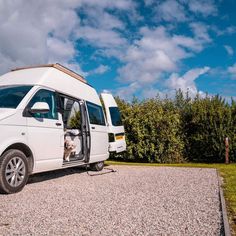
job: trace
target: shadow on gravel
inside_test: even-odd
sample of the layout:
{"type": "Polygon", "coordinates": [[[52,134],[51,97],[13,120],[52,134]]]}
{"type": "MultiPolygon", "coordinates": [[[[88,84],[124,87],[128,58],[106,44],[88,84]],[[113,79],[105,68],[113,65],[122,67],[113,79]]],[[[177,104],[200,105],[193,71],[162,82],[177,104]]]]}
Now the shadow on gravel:
{"type": "Polygon", "coordinates": [[[41,182],[54,179],[63,177],[69,175],[84,173],[87,171],[85,167],[70,167],[72,168],[62,169],[56,170],[47,172],[39,173],[29,176],[29,178],[27,184],[29,184],[41,182]]]}
{"type": "Polygon", "coordinates": [[[29,178],[27,184],[37,183],[40,182],[47,181],[53,179],[60,178],[68,175],[79,174],[87,172],[89,176],[95,176],[107,174],[112,172],[116,172],[115,170],[107,168],[110,166],[106,164],[104,166],[104,170],[108,170],[108,172],[102,173],[101,172],[99,173],[95,171],[93,171],[88,168],[88,171],[85,166],[72,167],[64,169],[55,170],[46,172],[39,173],[29,176],[29,178]],[[93,173],[95,174],[90,174],[93,173]]]}

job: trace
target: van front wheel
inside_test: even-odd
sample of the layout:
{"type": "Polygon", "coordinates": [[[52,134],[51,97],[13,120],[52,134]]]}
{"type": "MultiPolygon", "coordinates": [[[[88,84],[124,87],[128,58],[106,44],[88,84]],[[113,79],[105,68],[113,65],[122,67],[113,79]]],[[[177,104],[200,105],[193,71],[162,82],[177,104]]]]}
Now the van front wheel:
{"type": "Polygon", "coordinates": [[[90,164],[90,169],[94,171],[101,171],[103,169],[104,165],[104,161],[99,162],[90,164]]]}
{"type": "Polygon", "coordinates": [[[27,159],[24,153],[18,150],[11,149],[4,153],[2,157],[0,157],[0,192],[3,193],[8,193],[6,194],[15,193],[21,191],[27,182],[28,178],[28,166],[27,159]]]}

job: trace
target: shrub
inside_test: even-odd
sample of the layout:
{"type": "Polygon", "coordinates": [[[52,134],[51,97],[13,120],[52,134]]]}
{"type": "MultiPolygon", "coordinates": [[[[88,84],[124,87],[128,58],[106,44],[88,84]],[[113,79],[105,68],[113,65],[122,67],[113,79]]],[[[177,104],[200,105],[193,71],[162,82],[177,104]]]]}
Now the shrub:
{"type": "Polygon", "coordinates": [[[125,128],[127,145],[127,153],[122,157],[126,160],[145,162],[153,162],[162,163],[179,162],[183,162],[183,151],[184,143],[179,131],[181,122],[180,121],[180,114],[173,109],[166,108],[167,102],[157,98],[138,102],[135,98],[131,104],[119,99],[117,99],[125,128]]]}
{"type": "Polygon", "coordinates": [[[231,104],[226,103],[225,100],[218,96],[212,97],[207,96],[203,99],[198,95],[193,99],[189,98],[188,94],[184,95],[181,91],[177,91],[174,99],[167,99],[161,100],[158,96],[154,99],[149,99],[142,101],[138,101],[135,97],[131,103],[118,98],[116,98],[125,128],[127,145],[127,152],[123,155],[116,155],[111,157],[128,161],[167,163],[173,163],[186,161],[207,162],[223,162],[225,155],[225,147],[224,143],[225,137],[229,137],[230,143],[230,157],[231,161],[236,161],[236,102],[232,101],[231,104]]]}

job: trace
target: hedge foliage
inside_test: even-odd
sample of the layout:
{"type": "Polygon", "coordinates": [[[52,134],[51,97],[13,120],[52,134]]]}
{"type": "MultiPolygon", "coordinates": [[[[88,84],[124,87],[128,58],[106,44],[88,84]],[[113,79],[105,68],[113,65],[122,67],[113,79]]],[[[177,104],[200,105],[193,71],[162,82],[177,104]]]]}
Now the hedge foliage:
{"type": "Polygon", "coordinates": [[[116,98],[125,128],[127,147],[127,152],[121,155],[112,156],[113,159],[142,162],[161,163],[198,162],[224,162],[225,156],[225,146],[224,141],[227,136],[230,141],[230,160],[236,162],[236,104],[233,100],[229,105],[225,100],[218,96],[213,97],[207,96],[201,99],[198,95],[193,99],[189,98],[187,93],[185,97],[181,91],[177,91],[174,99],[160,99],[158,96],[154,99],[150,99],[138,101],[135,97],[132,102],[127,102],[119,98],[116,98]]]}

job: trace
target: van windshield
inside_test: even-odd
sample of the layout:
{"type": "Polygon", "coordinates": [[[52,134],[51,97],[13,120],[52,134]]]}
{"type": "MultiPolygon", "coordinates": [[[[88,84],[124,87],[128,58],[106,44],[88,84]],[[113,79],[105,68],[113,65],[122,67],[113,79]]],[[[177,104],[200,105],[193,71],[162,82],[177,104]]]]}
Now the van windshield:
{"type": "Polygon", "coordinates": [[[13,108],[15,109],[19,104],[27,93],[29,92],[32,87],[33,86],[0,86],[0,108],[13,108]]]}
{"type": "Polygon", "coordinates": [[[122,122],[119,110],[118,111],[118,107],[109,107],[109,109],[111,117],[112,125],[115,126],[121,126],[122,124],[122,122]]]}

